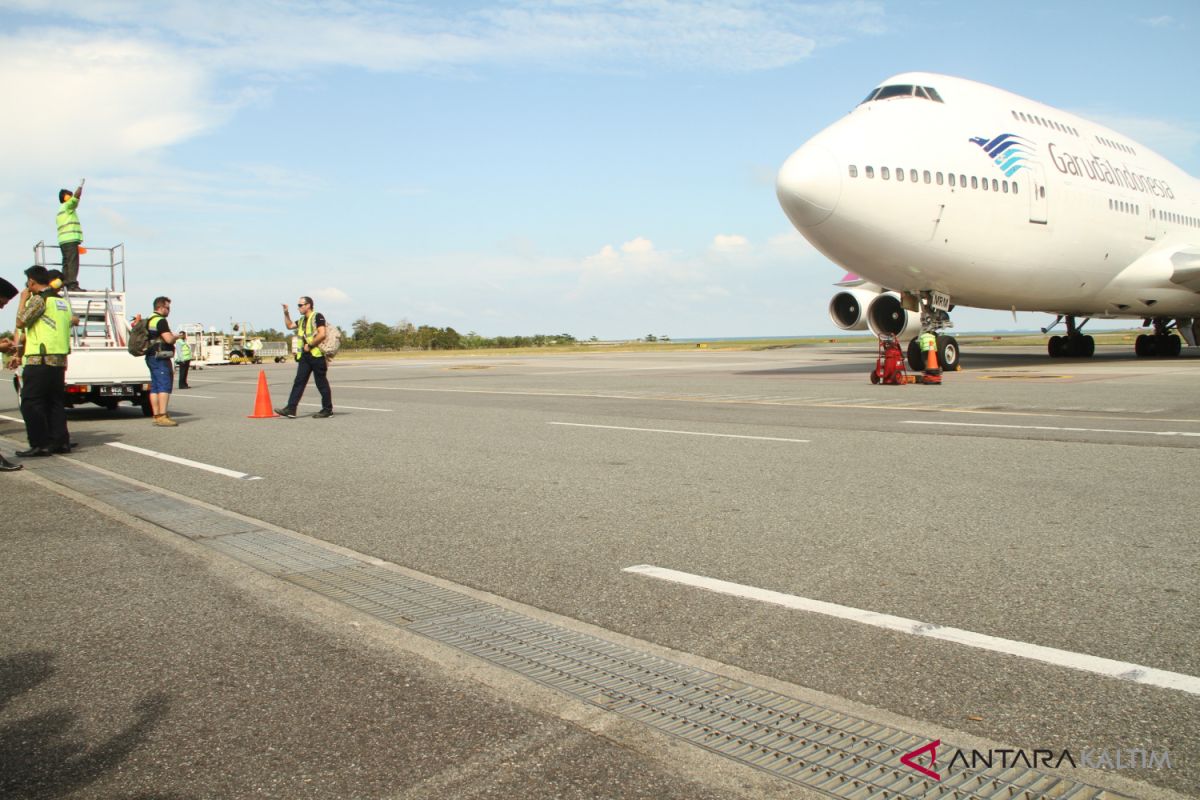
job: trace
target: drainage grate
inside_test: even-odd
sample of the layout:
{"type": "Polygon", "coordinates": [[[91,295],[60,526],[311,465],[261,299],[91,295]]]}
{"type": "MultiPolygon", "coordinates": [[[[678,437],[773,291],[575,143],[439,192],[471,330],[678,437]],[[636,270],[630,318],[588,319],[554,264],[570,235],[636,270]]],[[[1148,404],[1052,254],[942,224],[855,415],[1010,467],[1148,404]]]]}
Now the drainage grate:
{"type": "MultiPolygon", "coordinates": [[[[1038,800],[1105,800],[1124,796],[1031,768],[942,769],[942,779],[937,782],[901,765],[899,757],[927,744],[915,735],[752,686],[532,618],[349,556],[293,534],[263,529],[240,532],[249,524],[237,517],[200,507],[74,466],[56,465],[39,473],[144,519],[150,519],[256,568],[473,655],[602,708],[796,784],[845,800],[932,797],[960,800],[1038,800]]],[[[918,762],[931,767],[925,755],[918,762]]]]}
{"type": "Polygon", "coordinates": [[[280,576],[311,570],[319,570],[361,562],[325,547],[307,541],[298,537],[270,530],[256,530],[250,532],[206,539],[201,541],[210,547],[271,575],[280,576]]]}
{"type": "Polygon", "coordinates": [[[325,595],[395,624],[402,625],[412,621],[466,614],[495,607],[458,592],[441,588],[381,567],[353,561],[350,566],[286,576],[287,580],[325,595]]]}

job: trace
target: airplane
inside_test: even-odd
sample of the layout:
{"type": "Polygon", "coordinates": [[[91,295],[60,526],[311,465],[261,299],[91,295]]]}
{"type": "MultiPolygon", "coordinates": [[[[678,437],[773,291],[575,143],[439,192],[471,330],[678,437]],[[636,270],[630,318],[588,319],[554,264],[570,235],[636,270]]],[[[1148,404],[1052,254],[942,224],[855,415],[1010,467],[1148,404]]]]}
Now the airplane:
{"type": "Polygon", "coordinates": [[[934,73],[908,71],[881,82],[855,109],[801,146],[783,163],[775,183],[780,205],[796,229],[829,259],[849,271],[829,305],[830,317],[839,328],[909,339],[908,360],[915,370],[924,367],[916,338],[924,329],[936,333],[942,369],[956,369],[961,354],[956,339],[943,332],[952,327],[950,312],[957,306],[1052,313],[1058,317],[1043,333],[1065,320],[1065,336],[1052,335],[1047,344],[1050,357],[1092,357],[1096,345],[1081,329],[1091,319],[1137,318],[1154,333],[1138,335],[1134,347],[1137,356],[1179,356],[1184,341],[1195,347],[1200,336],[1200,182],[1145,146],[1106,127],[1072,114],[982,83],[934,73]]]}

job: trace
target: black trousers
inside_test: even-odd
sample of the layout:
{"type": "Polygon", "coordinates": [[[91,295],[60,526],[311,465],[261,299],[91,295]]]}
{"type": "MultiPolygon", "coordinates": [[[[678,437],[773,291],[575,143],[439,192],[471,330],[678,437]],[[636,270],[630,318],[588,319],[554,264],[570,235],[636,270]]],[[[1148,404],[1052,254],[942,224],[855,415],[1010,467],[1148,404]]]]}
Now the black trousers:
{"type": "Polygon", "coordinates": [[[190,361],[180,361],[178,364],[178,388],[183,389],[188,388],[187,377],[190,365],[190,361]]]}
{"type": "Polygon", "coordinates": [[[311,375],[320,393],[322,401],[322,409],[333,411],[330,387],[327,378],[327,363],[324,356],[317,358],[306,352],[301,352],[297,366],[297,370],[287,407],[294,410],[297,408],[311,375]]]}
{"type": "Polygon", "coordinates": [[[37,365],[28,365],[23,368],[20,409],[25,422],[30,448],[61,448],[68,446],[69,438],[65,410],[65,367],[37,365]]]}
{"type": "Polygon", "coordinates": [[[77,288],[78,284],[79,260],[79,250],[80,242],[68,242],[59,244],[62,256],[62,268],[64,284],[70,289],[77,288]]]}

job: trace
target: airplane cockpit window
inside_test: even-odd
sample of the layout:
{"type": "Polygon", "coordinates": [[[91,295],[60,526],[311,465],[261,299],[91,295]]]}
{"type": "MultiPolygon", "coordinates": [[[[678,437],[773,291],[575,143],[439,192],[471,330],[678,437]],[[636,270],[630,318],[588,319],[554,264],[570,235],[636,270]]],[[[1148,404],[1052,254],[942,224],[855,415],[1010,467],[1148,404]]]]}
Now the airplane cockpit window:
{"type": "Polygon", "coordinates": [[[916,97],[940,103],[945,103],[934,87],[925,87],[906,84],[898,84],[879,87],[873,90],[860,104],[898,97],[916,97]]]}

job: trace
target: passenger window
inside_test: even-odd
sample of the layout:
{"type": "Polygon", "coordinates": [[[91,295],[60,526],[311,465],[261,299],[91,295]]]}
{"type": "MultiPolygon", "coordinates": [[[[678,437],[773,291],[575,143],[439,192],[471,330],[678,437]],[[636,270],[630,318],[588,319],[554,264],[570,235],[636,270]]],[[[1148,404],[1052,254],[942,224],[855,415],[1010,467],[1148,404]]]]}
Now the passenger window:
{"type": "Polygon", "coordinates": [[[890,172],[889,168],[885,167],[881,167],[880,172],[880,178],[883,180],[889,180],[890,176],[890,172]]]}
{"type": "Polygon", "coordinates": [[[1039,186],[1038,189],[1039,198],[1043,199],[1046,197],[1045,186],[1039,186]]]}
{"type": "Polygon", "coordinates": [[[869,179],[874,178],[874,170],[873,166],[868,166],[865,168],[866,176],[869,179]]]}
{"type": "Polygon", "coordinates": [[[998,179],[991,179],[992,191],[997,193],[999,190],[999,183],[998,179]]]}
{"type": "Polygon", "coordinates": [[[1009,184],[1007,180],[1006,180],[1002,182],[1002,189],[1003,193],[1008,193],[1009,191],[1009,184]]]}
{"type": "Polygon", "coordinates": [[[944,182],[943,177],[944,179],[943,173],[939,171],[936,174],[936,182],[938,186],[943,185],[944,182]]]}
{"type": "Polygon", "coordinates": [[[959,179],[959,183],[962,188],[967,188],[967,176],[960,174],[959,179]]]}
{"type": "Polygon", "coordinates": [[[1014,118],[1019,120],[1020,119],[1017,112],[1013,109],[1011,112],[1014,118]]]}
{"type": "Polygon", "coordinates": [[[984,191],[988,191],[989,185],[986,177],[981,180],[981,189],[984,191]]]}
{"type": "Polygon", "coordinates": [[[925,184],[930,184],[932,181],[932,177],[930,171],[924,169],[923,174],[923,180],[925,184]]]}
{"type": "Polygon", "coordinates": [[[978,189],[978,180],[977,176],[971,176],[971,189],[978,189]]]}
{"type": "Polygon", "coordinates": [[[1012,185],[1012,193],[1017,195],[1019,186],[1017,182],[1014,181],[1012,185]]]}
{"type": "Polygon", "coordinates": [[[949,182],[949,186],[953,188],[956,187],[956,174],[950,172],[948,176],[949,182]]]}
{"type": "Polygon", "coordinates": [[[896,171],[897,180],[901,182],[905,180],[905,172],[903,168],[897,168],[896,171]]]}
{"type": "Polygon", "coordinates": [[[858,170],[856,165],[849,165],[849,176],[852,178],[856,178],[858,175],[858,170]]]}
{"type": "Polygon", "coordinates": [[[909,174],[910,176],[910,180],[914,183],[918,182],[919,179],[917,170],[911,169],[909,174]]]}

